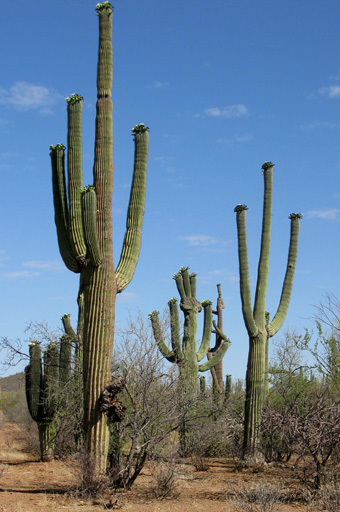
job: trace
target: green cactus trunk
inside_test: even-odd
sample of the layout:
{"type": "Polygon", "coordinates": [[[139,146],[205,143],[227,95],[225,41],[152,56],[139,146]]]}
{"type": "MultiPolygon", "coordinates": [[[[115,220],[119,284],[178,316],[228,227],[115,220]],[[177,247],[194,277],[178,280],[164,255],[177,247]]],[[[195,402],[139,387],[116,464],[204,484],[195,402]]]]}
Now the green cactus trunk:
{"type": "Polygon", "coordinates": [[[273,171],[274,164],[267,162],[262,166],[264,179],[264,193],[261,244],[254,306],[252,310],[249,274],[246,223],[246,214],[247,206],[238,204],[235,209],[237,222],[240,281],[240,290],[243,316],[249,337],[249,348],[246,381],[245,417],[244,432],[243,456],[260,457],[260,445],[259,426],[261,422],[263,405],[268,381],[268,360],[269,338],[275,335],[281,327],[287,314],[292,288],[297,256],[300,214],[290,214],[291,230],[287,266],[280,301],[277,312],[270,323],[269,315],[266,311],[266,301],[269,266],[269,262],[271,231],[273,171]]]}
{"type": "Polygon", "coordinates": [[[110,369],[114,335],[115,307],[116,294],[122,292],[132,279],[139,256],[144,209],[148,144],[148,128],[141,124],[133,128],[135,148],[134,170],[127,216],[126,229],[120,260],[115,271],[113,261],[112,222],[113,166],[112,104],[111,96],[112,82],[112,16],[113,8],[108,1],[96,6],[99,22],[99,45],[97,75],[97,95],[93,185],[82,190],[81,141],[81,96],[72,94],[68,101],[68,197],[65,189],[64,145],[51,146],[51,152],[55,217],[60,253],[68,269],[81,274],[78,301],[83,309],[83,322],[80,336],[83,346],[84,428],[86,453],[92,460],[95,475],[104,474],[106,469],[109,434],[106,419],[99,406],[99,398],[111,379],[110,369]]]}
{"type": "Polygon", "coordinates": [[[38,428],[40,448],[41,460],[43,462],[48,462],[54,459],[54,455],[55,445],[56,431],[56,427],[54,422],[49,422],[47,423],[38,423],[38,428]]]}

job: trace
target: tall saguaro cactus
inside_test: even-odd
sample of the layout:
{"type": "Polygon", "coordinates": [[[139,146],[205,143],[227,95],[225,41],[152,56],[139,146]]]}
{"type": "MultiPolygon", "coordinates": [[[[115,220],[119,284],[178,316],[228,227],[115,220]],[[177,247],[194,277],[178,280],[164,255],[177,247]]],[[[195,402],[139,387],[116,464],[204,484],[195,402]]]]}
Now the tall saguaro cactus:
{"type": "MultiPolygon", "coordinates": [[[[154,338],[163,356],[169,361],[178,365],[179,373],[179,388],[182,394],[186,396],[189,401],[198,392],[199,372],[208,371],[221,361],[230,345],[230,341],[212,319],[212,303],[207,300],[200,303],[196,297],[196,273],[189,274],[188,268],[183,267],[174,276],[179,294],[181,298],[180,307],[184,315],[184,322],[182,344],[180,340],[179,311],[177,298],[173,298],[168,302],[170,314],[171,338],[172,349],[169,348],[164,340],[159,318],[159,311],[153,311],[150,315],[154,338]],[[212,323],[223,341],[223,343],[217,352],[206,363],[198,364],[207,355],[211,337],[212,323]],[[204,316],[203,335],[198,351],[196,338],[197,330],[197,316],[203,306],[204,316]]],[[[185,453],[187,441],[187,434],[186,429],[182,429],[181,436],[181,447],[185,453]]]]}
{"type": "Polygon", "coordinates": [[[81,130],[82,96],[72,94],[68,101],[68,149],[67,153],[68,195],[65,184],[64,147],[61,143],[51,147],[55,217],[60,253],[68,269],[80,274],[80,283],[78,301],[84,305],[84,323],[81,337],[83,341],[84,409],[85,450],[93,460],[96,475],[105,472],[108,446],[108,428],[100,407],[100,396],[110,380],[110,367],[113,344],[116,294],[121,292],[132,279],[139,256],[144,209],[148,144],[148,128],[141,124],[133,128],[135,147],[134,170],[127,216],[126,230],[120,260],[115,270],[113,262],[112,231],[113,158],[112,107],[111,93],[112,85],[112,5],[107,1],[96,6],[99,22],[99,44],[97,78],[97,97],[93,181],[93,186],[83,188],[82,177],[82,153],[81,130]]]}
{"type": "Polygon", "coordinates": [[[244,455],[250,454],[254,455],[258,454],[260,441],[258,433],[258,427],[261,420],[266,381],[268,360],[267,355],[269,338],[275,335],[281,327],[285,319],[288,310],[292,288],[298,249],[298,239],[301,214],[291,214],[289,218],[291,222],[288,258],[285,276],[282,289],[280,302],[275,316],[270,322],[266,310],[266,300],[269,266],[269,261],[271,234],[272,200],[273,169],[274,165],[270,162],[266,162],[262,165],[264,180],[264,193],[261,244],[254,306],[252,310],[249,274],[246,223],[246,214],[247,206],[238,204],[235,208],[237,222],[239,267],[240,277],[240,289],[243,317],[249,337],[249,349],[246,380],[245,424],[244,437],[244,455]]]}
{"type": "Polygon", "coordinates": [[[55,417],[57,410],[57,395],[59,383],[59,353],[58,346],[55,342],[48,345],[44,353],[43,362],[40,343],[33,341],[29,346],[30,362],[25,369],[26,396],[28,408],[32,419],[37,422],[39,435],[41,459],[43,462],[50,461],[54,455],[55,437],[56,433],[55,424],[55,417]]]}

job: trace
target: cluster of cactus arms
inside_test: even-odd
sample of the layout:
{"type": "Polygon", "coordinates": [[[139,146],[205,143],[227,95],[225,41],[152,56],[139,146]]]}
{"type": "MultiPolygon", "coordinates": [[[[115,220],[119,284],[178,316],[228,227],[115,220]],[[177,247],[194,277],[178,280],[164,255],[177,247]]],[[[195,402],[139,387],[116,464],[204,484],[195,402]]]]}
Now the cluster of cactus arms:
{"type": "Polygon", "coordinates": [[[30,363],[25,367],[25,377],[26,395],[29,412],[33,420],[37,423],[38,427],[40,444],[41,460],[45,462],[50,460],[54,457],[54,453],[56,430],[56,426],[55,422],[58,402],[57,396],[59,384],[59,348],[57,343],[52,343],[47,346],[42,360],[42,353],[40,343],[33,341],[29,346],[30,363]]]}
{"type": "Polygon", "coordinates": [[[95,474],[104,474],[106,467],[108,444],[108,427],[99,405],[99,397],[111,379],[110,368],[114,334],[115,302],[116,294],[122,292],[132,279],[139,256],[144,209],[148,147],[148,128],[142,123],[132,129],[135,146],[134,170],[127,216],[126,230],[120,260],[115,270],[113,262],[112,230],[113,159],[112,106],[111,94],[112,84],[112,20],[113,6],[108,2],[102,2],[96,9],[99,20],[99,45],[97,75],[97,98],[93,180],[93,185],[84,188],[82,177],[82,96],[74,94],[67,99],[68,125],[67,148],[67,181],[65,175],[65,147],[61,143],[51,147],[55,220],[60,253],[67,268],[76,273],[80,273],[80,283],[78,301],[84,305],[84,319],[81,335],[83,346],[84,414],[85,450],[93,461],[95,474]]]}
{"type": "MultiPolygon", "coordinates": [[[[168,361],[178,365],[179,373],[179,389],[189,400],[198,393],[199,373],[208,371],[221,361],[230,345],[230,341],[218,327],[212,316],[212,303],[207,300],[200,303],[196,297],[196,273],[189,274],[188,268],[183,267],[174,276],[180,297],[180,307],[184,315],[183,337],[181,344],[180,335],[179,310],[177,298],[173,298],[168,302],[170,314],[171,340],[171,350],[167,345],[164,339],[160,323],[158,311],[153,311],[150,316],[154,337],[161,353],[168,361]],[[212,323],[219,335],[223,340],[223,344],[209,361],[199,364],[207,354],[209,347],[212,329],[212,323]],[[203,307],[204,313],[203,335],[198,351],[196,338],[197,330],[197,316],[203,307]]],[[[188,434],[182,428],[181,437],[181,448],[185,454],[187,442],[186,438],[188,434]]]]}
{"type": "Polygon", "coordinates": [[[245,424],[243,449],[244,455],[249,454],[256,455],[259,450],[259,440],[258,426],[261,421],[268,369],[268,346],[269,338],[275,335],[283,324],[288,310],[292,288],[298,249],[298,238],[301,214],[290,214],[290,238],[287,267],[282,289],[280,302],[276,313],[271,322],[266,311],[266,300],[269,266],[270,243],[271,235],[273,170],[274,165],[270,162],[263,164],[264,187],[263,216],[262,226],[261,245],[254,306],[252,309],[249,275],[246,222],[246,214],[247,206],[238,204],[235,208],[237,222],[240,281],[240,289],[243,317],[249,337],[249,349],[246,380],[245,424]]]}
{"type": "MultiPolygon", "coordinates": [[[[212,311],[217,317],[217,324],[218,330],[214,329],[212,332],[215,334],[216,338],[214,347],[208,350],[207,355],[208,360],[210,360],[216,352],[220,349],[223,344],[223,339],[220,334],[221,331],[223,331],[223,310],[225,306],[221,293],[221,285],[219,284],[217,285],[218,295],[216,309],[212,311]]],[[[220,360],[211,370],[213,381],[213,388],[216,395],[222,397],[223,389],[223,360],[220,360]]]]}

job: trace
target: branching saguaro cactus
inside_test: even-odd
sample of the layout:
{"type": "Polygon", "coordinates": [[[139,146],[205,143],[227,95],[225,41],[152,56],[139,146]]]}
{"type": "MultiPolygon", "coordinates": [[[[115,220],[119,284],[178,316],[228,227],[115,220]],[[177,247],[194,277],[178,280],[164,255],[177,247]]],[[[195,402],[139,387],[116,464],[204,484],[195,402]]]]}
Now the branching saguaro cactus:
{"type": "Polygon", "coordinates": [[[59,351],[58,346],[55,342],[48,345],[44,353],[44,364],[42,361],[42,355],[40,343],[33,341],[29,346],[30,363],[26,366],[25,371],[26,394],[28,409],[33,420],[37,422],[39,435],[41,458],[43,462],[50,461],[54,456],[55,438],[56,434],[55,421],[55,417],[57,410],[57,394],[59,383],[59,351]]]}
{"type": "Polygon", "coordinates": [[[67,153],[68,195],[66,190],[64,145],[60,144],[51,147],[55,219],[60,252],[67,268],[76,273],[80,273],[80,284],[78,300],[82,302],[84,310],[84,323],[81,337],[83,341],[84,409],[85,450],[93,461],[95,475],[105,473],[108,447],[108,429],[100,407],[99,397],[110,381],[110,367],[114,333],[115,303],[116,294],[121,292],[132,279],[139,256],[144,209],[148,144],[148,128],[141,124],[133,128],[135,147],[134,171],[127,216],[126,230],[120,260],[115,270],[113,265],[112,230],[113,155],[112,118],[112,16],[113,8],[109,2],[103,2],[96,7],[99,20],[99,46],[97,76],[97,108],[93,176],[93,186],[83,188],[82,175],[82,141],[81,136],[82,96],[72,94],[68,100],[68,149],[67,153]]]}
{"type": "MultiPolygon", "coordinates": [[[[196,299],[196,273],[189,274],[188,268],[183,267],[174,276],[179,294],[181,298],[180,307],[184,315],[183,337],[181,344],[180,337],[179,310],[177,298],[173,298],[168,302],[170,313],[171,339],[172,350],[168,347],[164,339],[160,324],[158,311],[153,311],[150,315],[155,340],[163,356],[170,362],[177,364],[179,369],[179,387],[181,394],[186,396],[189,401],[198,393],[199,372],[208,371],[221,361],[230,345],[230,341],[220,329],[212,318],[212,303],[207,300],[201,303],[196,299]],[[209,347],[212,329],[212,323],[224,343],[207,362],[200,364],[200,362],[207,354],[209,347]],[[197,314],[201,311],[203,306],[204,316],[203,334],[199,350],[198,351],[196,337],[197,331],[197,314]]],[[[181,437],[181,444],[182,452],[186,451],[188,431],[182,428],[181,437]]]]}
{"type": "Polygon", "coordinates": [[[289,218],[291,222],[289,250],[286,271],[282,289],[280,302],[276,314],[270,322],[266,310],[266,300],[269,266],[270,243],[271,235],[273,166],[272,162],[265,162],[263,166],[264,188],[263,214],[261,244],[254,306],[252,310],[249,274],[246,223],[246,214],[247,206],[238,204],[235,209],[237,221],[239,266],[240,276],[240,290],[243,316],[249,337],[249,349],[246,380],[245,423],[243,451],[245,455],[255,455],[259,453],[260,441],[257,429],[261,420],[268,368],[268,346],[269,338],[275,335],[283,324],[288,310],[293,282],[298,249],[298,237],[301,214],[291,214],[289,218]]]}

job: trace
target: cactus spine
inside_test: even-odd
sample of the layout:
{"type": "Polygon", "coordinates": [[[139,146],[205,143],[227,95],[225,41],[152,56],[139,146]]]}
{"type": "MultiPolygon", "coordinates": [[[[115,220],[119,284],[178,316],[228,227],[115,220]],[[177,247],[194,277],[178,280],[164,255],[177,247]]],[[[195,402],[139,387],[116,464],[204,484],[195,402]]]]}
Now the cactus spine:
{"type": "Polygon", "coordinates": [[[93,186],[83,189],[81,153],[81,126],[82,96],[72,94],[68,101],[68,156],[67,161],[68,195],[66,191],[64,146],[60,144],[51,147],[51,153],[56,226],[60,252],[66,267],[80,275],[78,302],[84,305],[84,323],[82,331],[83,351],[85,450],[93,460],[96,474],[105,473],[108,445],[108,427],[99,406],[99,397],[110,380],[110,367],[114,333],[115,303],[116,294],[121,292],[132,279],[138,259],[141,242],[141,229],[143,221],[148,147],[148,128],[142,124],[134,127],[133,131],[135,146],[134,171],[127,216],[126,229],[120,260],[115,272],[112,254],[113,141],[112,130],[112,5],[108,2],[103,2],[96,7],[99,20],[99,44],[97,78],[97,104],[93,178],[93,186]]]}
{"type": "Polygon", "coordinates": [[[246,380],[245,423],[243,451],[244,455],[249,454],[255,455],[259,452],[260,442],[258,431],[258,426],[261,420],[266,381],[268,359],[267,355],[269,338],[276,334],[284,322],[289,305],[298,250],[298,237],[301,214],[291,214],[289,253],[279,306],[275,315],[270,322],[266,310],[266,300],[269,265],[272,207],[273,164],[268,161],[263,165],[264,189],[263,214],[261,244],[254,306],[252,310],[249,274],[246,223],[246,214],[247,206],[238,204],[235,208],[237,222],[240,283],[240,290],[243,316],[249,337],[249,349],[246,380]]]}
{"type": "Polygon", "coordinates": [[[30,363],[25,367],[26,398],[29,411],[32,418],[37,423],[38,427],[40,445],[41,461],[45,462],[53,459],[56,433],[55,418],[57,407],[57,395],[59,379],[59,355],[58,346],[55,342],[48,345],[44,354],[44,365],[43,363],[40,343],[33,341],[29,346],[30,363]]]}
{"type": "MultiPolygon", "coordinates": [[[[173,298],[168,302],[170,313],[171,339],[172,350],[168,347],[164,340],[160,324],[158,310],[149,314],[155,340],[163,356],[169,361],[178,365],[179,373],[179,389],[186,402],[192,402],[192,398],[198,393],[199,372],[205,372],[214,367],[223,357],[229,347],[230,341],[212,319],[212,303],[207,300],[201,303],[196,299],[196,273],[189,274],[188,268],[183,267],[174,276],[179,294],[181,298],[180,307],[184,315],[184,322],[182,344],[180,340],[179,311],[177,298],[173,298]],[[212,323],[223,340],[223,344],[210,360],[202,364],[198,364],[207,355],[211,337],[212,323]],[[196,334],[197,330],[197,315],[204,307],[204,319],[203,334],[199,350],[197,350],[196,334]]],[[[187,451],[189,433],[186,425],[181,432],[181,446],[183,453],[187,451]]],[[[189,411],[189,417],[192,412],[189,411]]]]}

